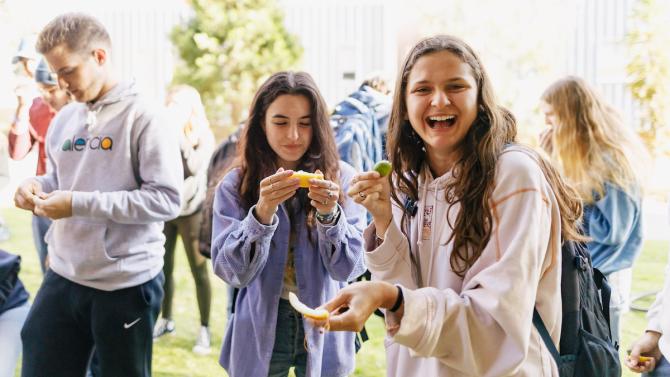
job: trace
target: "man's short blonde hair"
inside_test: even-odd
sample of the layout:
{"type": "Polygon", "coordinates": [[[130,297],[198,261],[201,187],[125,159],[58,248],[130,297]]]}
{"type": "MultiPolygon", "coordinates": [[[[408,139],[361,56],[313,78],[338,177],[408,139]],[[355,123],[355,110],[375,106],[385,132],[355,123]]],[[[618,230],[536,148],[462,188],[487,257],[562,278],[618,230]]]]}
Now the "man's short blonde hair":
{"type": "Polygon", "coordinates": [[[71,52],[84,53],[95,43],[104,43],[107,47],[111,47],[111,38],[102,23],[95,18],[89,15],[81,13],[67,13],[59,16],[48,23],[39,34],[36,46],[37,51],[41,54],[45,54],[61,44],[65,44],[71,52]]]}

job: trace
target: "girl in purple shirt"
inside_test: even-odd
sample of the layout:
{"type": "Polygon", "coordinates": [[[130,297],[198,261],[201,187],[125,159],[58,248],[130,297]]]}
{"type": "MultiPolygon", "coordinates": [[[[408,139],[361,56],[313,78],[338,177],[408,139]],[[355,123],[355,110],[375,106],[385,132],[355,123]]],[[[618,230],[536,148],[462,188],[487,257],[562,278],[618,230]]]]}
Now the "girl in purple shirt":
{"type": "Polygon", "coordinates": [[[256,93],[238,150],[239,158],[217,188],[214,204],[212,241],[212,259],[214,272],[239,292],[234,297],[234,309],[224,338],[220,362],[231,377],[246,376],[287,376],[289,369],[294,366],[296,376],[349,376],[354,370],[354,333],[323,333],[308,323],[288,304],[288,293],[293,292],[308,306],[315,307],[329,300],[346,284],[364,272],[362,232],[366,224],[366,210],[344,195],[355,172],[353,168],[339,159],[324,100],[311,77],[303,72],[280,72],[270,77],[256,93]],[[307,172],[321,172],[325,179],[310,179],[308,188],[301,188],[293,173],[301,170],[307,172]]]}

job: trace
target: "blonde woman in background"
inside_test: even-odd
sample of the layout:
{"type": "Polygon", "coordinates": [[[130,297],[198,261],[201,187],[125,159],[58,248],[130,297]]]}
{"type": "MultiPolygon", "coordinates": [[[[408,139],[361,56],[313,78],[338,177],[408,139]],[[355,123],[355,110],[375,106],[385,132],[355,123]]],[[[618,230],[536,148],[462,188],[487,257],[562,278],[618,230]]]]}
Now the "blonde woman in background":
{"type": "Polygon", "coordinates": [[[192,87],[185,85],[173,87],[168,93],[166,102],[169,118],[180,127],[180,148],[184,173],[184,181],[182,195],[182,206],[180,216],[164,225],[165,245],[164,267],[165,281],[164,288],[165,294],[162,304],[162,314],[154,329],[154,339],[175,331],[175,324],[172,318],[172,303],[174,295],[174,254],[176,247],[177,236],[181,237],[194,280],[201,324],[193,351],[199,354],[206,354],[210,352],[211,338],[209,327],[209,319],[211,307],[211,287],[208,270],[208,261],[199,251],[199,236],[203,204],[207,188],[206,175],[209,160],[215,146],[214,136],[211,130],[199,93],[192,87]]]}
{"type": "Polygon", "coordinates": [[[640,140],[630,127],[625,125],[617,112],[609,105],[581,78],[569,76],[556,81],[543,92],[541,106],[549,129],[541,135],[542,146],[551,156],[561,171],[578,191],[584,203],[583,231],[592,239],[587,245],[593,260],[593,265],[606,275],[612,287],[612,297],[610,306],[612,338],[615,343],[619,341],[621,315],[628,309],[632,278],[632,265],[642,246],[642,178],[640,173],[644,168],[648,155],[640,140]]]}

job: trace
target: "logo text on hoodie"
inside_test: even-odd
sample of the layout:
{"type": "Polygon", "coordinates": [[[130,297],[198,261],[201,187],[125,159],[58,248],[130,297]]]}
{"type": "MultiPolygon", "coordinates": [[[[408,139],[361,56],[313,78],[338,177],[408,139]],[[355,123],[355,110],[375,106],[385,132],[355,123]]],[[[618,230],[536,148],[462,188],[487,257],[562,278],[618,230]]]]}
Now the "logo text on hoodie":
{"type": "Polygon", "coordinates": [[[62,151],[82,151],[86,149],[97,150],[106,150],[104,151],[112,150],[113,144],[113,139],[108,136],[98,136],[89,138],[77,137],[75,136],[70,139],[66,139],[62,146],[62,151]]]}

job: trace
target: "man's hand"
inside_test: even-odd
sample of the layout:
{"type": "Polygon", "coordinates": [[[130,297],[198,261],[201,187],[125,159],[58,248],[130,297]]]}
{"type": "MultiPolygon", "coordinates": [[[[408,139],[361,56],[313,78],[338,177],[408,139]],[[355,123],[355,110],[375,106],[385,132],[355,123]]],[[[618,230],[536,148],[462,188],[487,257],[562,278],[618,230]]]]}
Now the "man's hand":
{"type": "Polygon", "coordinates": [[[15,206],[22,209],[30,211],[34,211],[35,204],[34,199],[39,196],[44,195],[41,185],[37,179],[33,178],[29,178],[22,182],[18,187],[15,193],[14,198],[15,206]]]}
{"type": "Polygon", "coordinates": [[[58,191],[58,190],[46,195],[42,198],[38,197],[34,197],[34,213],[39,216],[47,217],[53,220],[64,218],[72,216],[72,191],[58,191]]]}

